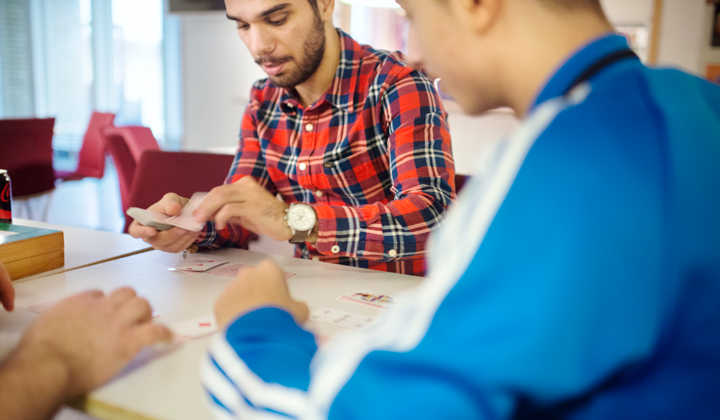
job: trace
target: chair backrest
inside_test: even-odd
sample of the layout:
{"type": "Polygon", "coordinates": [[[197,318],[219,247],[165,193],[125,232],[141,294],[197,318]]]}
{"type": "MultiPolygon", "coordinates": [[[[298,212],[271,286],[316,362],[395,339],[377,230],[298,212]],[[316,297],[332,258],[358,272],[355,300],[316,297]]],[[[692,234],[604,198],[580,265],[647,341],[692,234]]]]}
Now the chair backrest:
{"type": "Polygon", "coordinates": [[[34,118],[28,119],[8,119],[0,120],[0,169],[6,169],[11,179],[13,198],[19,198],[39,194],[53,189],[55,181],[52,160],[53,156],[52,141],[55,118],[49,118],[42,119],[34,118]]]}
{"type": "Polygon", "coordinates": [[[110,154],[114,162],[118,178],[123,212],[128,208],[128,204],[133,177],[137,164],[125,141],[125,139],[121,134],[114,132],[111,127],[103,132],[104,138],[104,143],[107,150],[110,154]]]}
{"type": "Polygon", "coordinates": [[[136,162],[139,162],[140,158],[145,151],[150,150],[161,150],[150,128],[142,126],[127,126],[125,127],[114,127],[104,130],[105,135],[119,135],[123,137],[129,150],[136,162]]]}
{"type": "Polygon", "coordinates": [[[106,128],[103,132],[104,142],[108,151],[114,159],[118,174],[123,212],[129,207],[128,202],[131,190],[135,169],[141,157],[145,151],[154,150],[159,150],[159,146],[151,131],[148,127],[136,126],[128,126],[126,127],[112,127],[106,128]]]}
{"type": "MultiPolygon", "coordinates": [[[[160,151],[150,150],[143,154],[135,171],[128,206],[123,208],[123,213],[130,207],[146,208],[158,201],[168,192],[173,192],[188,198],[195,192],[204,192],[223,184],[234,159],[233,155],[201,153],[160,151]]],[[[126,216],[125,233],[132,219],[126,216]]]]}
{"type": "Polygon", "coordinates": [[[461,188],[462,189],[469,178],[469,176],[465,175],[457,174],[456,172],[455,177],[455,186],[456,194],[460,192],[461,188]]]}
{"type": "Polygon", "coordinates": [[[78,179],[86,177],[98,178],[102,178],[104,174],[105,162],[105,154],[106,150],[103,139],[103,130],[109,127],[112,127],[115,115],[114,113],[107,113],[93,112],[87,127],[79,154],[77,168],[72,176],[78,179]]]}

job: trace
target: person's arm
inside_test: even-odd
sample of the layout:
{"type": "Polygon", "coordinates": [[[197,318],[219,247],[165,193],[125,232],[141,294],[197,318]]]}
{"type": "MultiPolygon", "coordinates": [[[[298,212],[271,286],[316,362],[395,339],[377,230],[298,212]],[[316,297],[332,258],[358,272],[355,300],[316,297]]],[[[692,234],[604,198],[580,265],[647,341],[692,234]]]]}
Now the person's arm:
{"type": "MultiPolygon", "coordinates": [[[[312,205],[320,221],[316,246],[321,254],[385,261],[424,258],[429,234],[438,225],[455,195],[454,181],[455,171],[449,132],[440,98],[429,79],[415,71],[403,74],[385,74],[384,91],[378,100],[377,115],[387,136],[386,144],[394,199],[386,203],[378,202],[357,206],[312,205]]],[[[352,172],[360,185],[375,176],[374,169],[339,165],[331,170],[341,173],[352,172]]],[[[381,188],[377,185],[365,189],[381,188]]]]}
{"type": "MultiPolygon", "coordinates": [[[[258,93],[261,85],[256,82],[251,91],[251,99],[245,110],[241,125],[238,150],[228,176],[225,182],[226,185],[232,184],[245,177],[251,177],[265,189],[273,198],[277,192],[268,172],[262,153],[257,131],[257,122],[255,118],[255,113],[258,107],[255,97],[258,93]]],[[[221,225],[219,229],[213,221],[208,221],[206,227],[195,242],[197,246],[211,248],[239,247],[245,244],[248,239],[252,236],[252,232],[239,223],[229,223],[221,225]]]]}
{"type": "Polygon", "coordinates": [[[135,356],[143,347],[162,341],[169,341],[172,335],[166,327],[151,323],[152,311],[146,300],[137,297],[132,289],[122,288],[106,296],[100,291],[87,292],[68,298],[51,309],[32,324],[23,336],[18,346],[0,365],[0,417],[17,420],[49,419],[62,404],[99,386],[111,378],[135,356]]]}
{"type": "MultiPolygon", "coordinates": [[[[313,352],[298,325],[274,306],[294,314],[286,299],[268,298],[279,293],[256,292],[282,283],[268,281],[268,272],[238,279],[255,286],[225,302],[242,302],[253,296],[266,296],[234,312],[241,315],[213,345],[203,372],[203,382],[213,399],[217,419],[276,413],[297,418],[397,418],[510,419],[521,409],[525,414],[570,407],[626,378],[634,381],[637,367],[655,353],[669,309],[675,307],[671,283],[663,264],[666,248],[663,239],[663,193],[644,165],[652,166],[645,154],[637,154],[639,161],[628,161],[625,156],[603,155],[605,159],[618,158],[598,169],[592,156],[604,151],[602,142],[589,142],[588,154],[566,156],[564,163],[548,158],[548,144],[538,146],[517,177],[500,186],[493,184],[469,190],[438,235],[430,278],[388,313],[383,323],[366,332],[344,339],[308,361],[313,352]],[[272,371],[273,362],[282,363],[287,374],[272,371]]],[[[493,176],[514,171],[502,161],[493,176]]]]}

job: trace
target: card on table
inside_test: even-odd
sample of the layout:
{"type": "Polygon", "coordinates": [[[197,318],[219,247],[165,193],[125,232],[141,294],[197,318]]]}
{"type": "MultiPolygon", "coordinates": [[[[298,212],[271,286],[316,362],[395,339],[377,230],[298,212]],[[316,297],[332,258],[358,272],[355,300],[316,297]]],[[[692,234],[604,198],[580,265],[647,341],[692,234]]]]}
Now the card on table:
{"type": "Polygon", "coordinates": [[[200,231],[205,227],[206,223],[204,222],[196,222],[192,215],[193,211],[197,209],[207,195],[208,193],[195,192],[192,196],[187,204],[182,209],[181,213],[166,220],[166,222],[181,228],[192,231],[200,231]]]}
{"type": "Polygon", "coordinates": [[[328,325],[356,331],[364,331],[376,325],[380,320],[376,317],[327,308],[322,308],[311,313],[308,320],[328,325]]]}
{"type": "Polygon", "coordinates": [[[169,327],[176,337],[174,341],[181,342],[185,342],[204,337],[217,331],[217,325],[213,315],[205,315],[195,318],[173,325],[169,327]]]}
{"type": "Polygon", "coordinates": [[[343,295],[337,298],[338,300],[361,304],[378,308],[387,309],[391,307],[394,303],[393,297],[382,294],[377,294],[366,291],[359,291],[354,293],[346,295],[343,295]]]}
{"type": "Polygon", "coordinates": [[[207,271],[227,263],[227,260],[217,258],[209,257],[197,257],[190,261],[186,261],[167,270],[174,271],[188,272],[190,273],[207,272],[207,271]]]}
{"type": "MultiPolygon", "coordinates": [[[[237,263],[217,268],[208,272],[211,274],[227,278],[232,278],[236,277],[240,270],[244,268],[249,268],[254,266],[243,264],[237,263]]],[[[286,280],[299,275],[296,273],[283,272],[286,280]]]]}
{"type": "Polygon", "coordinates": [[[126,212],[126,214],[134,219],[144,226],[150,227],[160,231],[168,230],[174,226],[165,221],[170,217],[165,214],[135,207],[130,207],[126,212]]]}

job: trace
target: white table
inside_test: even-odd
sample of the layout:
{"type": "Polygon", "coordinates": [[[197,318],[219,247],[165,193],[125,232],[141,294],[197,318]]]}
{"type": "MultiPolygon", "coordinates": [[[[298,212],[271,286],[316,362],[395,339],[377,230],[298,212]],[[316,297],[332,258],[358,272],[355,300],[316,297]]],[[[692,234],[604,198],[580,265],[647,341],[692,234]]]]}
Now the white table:
{"type": "MultiPolygon", "coordinates": [[[[166,270],[182,261],[182,255],[151,251],[33,280],[16,285],[16,301],[17,313],[11,316],[0,314],[0,329],[8,340],[17,340],[21,332],[37,315],[24,308],[92,288],[108,291],[127,284],[150,301],[161,322],[171,325],[211,313],[213,302],[231,280],[208,274],[186,274],[166,270]]],[[[134,362],[135,367],[88,396],[82,407],[88,414],[103,419],[202,420],[211,418],[199,380],[199,365],[214,334],[170,349],[169,353],[160,356],[149,349],[134,362]]],[[[215,250],[210,255],[249,265],[257,265],[262,259],[273,259],[284,271],[300,274],[288,280],[289,289],[293,297],[307,303],[311,311],[324,307],[375,316],[381,309],[337,300],[339,296],[362,290],[394,296],[420,283],[421,278],[264,254],[234,249],[215,250]]],[[[353,332],[330,326],[309,322],[305,327],[326,338],[353,332]]]]}
{"type": "Polygon", "coordinates": [[[128,235],[80,228],[56,225],[42,222],[15,218],[13,222],[18,225],[64,231],[65,265],[61,268],[56,269],[19,279],[16,283],[31,280],[106,261],[148,251],[152,249],[149,245],[139,239],[135,239],[128,235]]]}

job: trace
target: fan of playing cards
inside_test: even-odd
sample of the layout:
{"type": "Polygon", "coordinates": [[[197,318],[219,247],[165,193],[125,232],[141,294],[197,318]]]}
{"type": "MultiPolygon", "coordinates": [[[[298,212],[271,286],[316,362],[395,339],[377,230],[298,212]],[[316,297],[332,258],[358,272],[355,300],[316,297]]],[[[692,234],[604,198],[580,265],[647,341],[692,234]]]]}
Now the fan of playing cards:
{"type": "Polygon", "coordinates": [[[183,229],[197,232],[203,229],[206,223],[199,223],[194,220],[192,216],[193,211],[199,206],[208,193],[198,192],[193,194],[189,201],[183,208],[180,214],[171,217],[165,214],[135,207],[128,208],[126,214],[144,226],[151,227],[159,231],[163,231],[175,227],[179,227],[183,229]]]}

